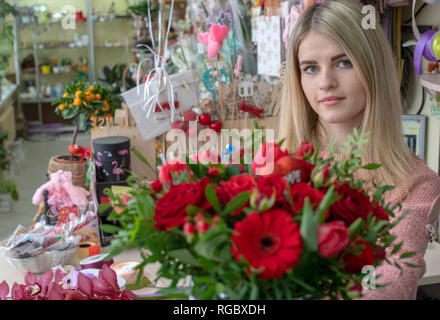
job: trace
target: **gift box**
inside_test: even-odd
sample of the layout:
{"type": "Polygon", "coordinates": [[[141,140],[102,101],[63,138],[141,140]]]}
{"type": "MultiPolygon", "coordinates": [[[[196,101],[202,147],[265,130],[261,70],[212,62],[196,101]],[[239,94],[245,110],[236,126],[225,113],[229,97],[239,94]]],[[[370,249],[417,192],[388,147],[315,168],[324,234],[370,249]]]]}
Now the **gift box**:
{"type": "Polygon", "coordinates": [[[130,166],[130,138],[121,136],[112,136],[108,137],[104,137],[93,140],[93,149],[94,151],[93,156],[95,161],[97,182],[112,182],[125,181],[129,174],[130,166]]]}

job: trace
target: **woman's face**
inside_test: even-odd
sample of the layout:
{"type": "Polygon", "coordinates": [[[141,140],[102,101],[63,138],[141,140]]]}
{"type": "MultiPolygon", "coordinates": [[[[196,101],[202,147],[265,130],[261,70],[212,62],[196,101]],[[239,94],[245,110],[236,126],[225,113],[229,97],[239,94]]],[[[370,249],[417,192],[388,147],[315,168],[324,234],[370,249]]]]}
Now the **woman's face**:
{"type": "Polygon", "coordinates": [[[339,44],[332,39],[321,33],[312,31],[307,34],[300,44],[298,54],[298,58],[301,75],[301,82],[304,93],[314,111],[319,115],[320,121],[323,125],[339,125],[357,126],[362,122],[363,114],[366,104],[366,92],[360,79],[354,67],[345,52],[339,44]]]}

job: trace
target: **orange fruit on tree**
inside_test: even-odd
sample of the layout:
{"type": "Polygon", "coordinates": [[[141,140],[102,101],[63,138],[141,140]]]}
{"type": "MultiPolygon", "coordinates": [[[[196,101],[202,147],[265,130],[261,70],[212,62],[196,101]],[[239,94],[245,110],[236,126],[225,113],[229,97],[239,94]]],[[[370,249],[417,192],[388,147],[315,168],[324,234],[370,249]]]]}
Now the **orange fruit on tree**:
{"type": "Polygon", "coordinates": [[[68,97],[69,94],[66,92],[64,92],[63,97],[64,98],[68,97]]]}
{"type": "Polygon", "coordinates": [[[101,94],[97,93],[95,96],[96,101],[97,100],[101,100],[102,98],[101,94]]]}
{"type": "Polygon", "coordinates": [[[82,93],[82,91],[81,90],[77,90],[76,92],[75,90],[75,96],[78,98],[82,93]]]}
{"type": "Polygon", "coordinates": [[[88,93],[86,93],[85,96],[85,101],[88,103],[92,102],[94,97],[93,96],[92,94],[88,93]]]}
{"type": "Polygon", "coordinates": [[[80,106],[82,105],[82,101],[81,98],[77,97],[76,97],[73,102],[72,105],[75,106],[80,106]]]}
{"type": "Polygon", "coordinates": [[[82,65],[82,70],[83,72],[87,72],[88,68],[85,64],[83,67],[82,65]]]}
{"type": "Polygon", "coordinates": [[[88,86],[90,87],[86,90],[89,92],[92,92],[94,90],[93,86],[88,86]]]}
{"type": "Polygon", "coordinates": [[[60,112],[61,111],[65,110],[67,106],[64,104],[60,104],[59,107],[60,112]]]}

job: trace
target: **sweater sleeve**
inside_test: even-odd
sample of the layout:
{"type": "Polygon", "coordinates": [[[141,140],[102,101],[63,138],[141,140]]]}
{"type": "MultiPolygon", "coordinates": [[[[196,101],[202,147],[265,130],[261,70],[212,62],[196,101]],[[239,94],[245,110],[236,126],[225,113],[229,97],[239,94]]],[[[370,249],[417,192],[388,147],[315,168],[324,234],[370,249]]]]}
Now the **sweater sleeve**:
{"type": "Polygon", "coordinates": [[[403,208],[395,215],[398,216],[409,210],[408,215],[395,227],[390,232],[397,236],[395,244],[403,241],[403,245],[397,254],[390,256],[392,248],[388,248],[386,252],[388,260],[393,263],[405,252],[416,251],[415,256],[401,260],[402,273],[398,268],[385,262],[380,266],[376,268],[376,276],[381,276],[376,280],[376,284],[388,284],[385,288],[363,289],[363,300],[394,300],[415,299],[416,297],[418,282],[425,272],[426,268],[424,257],[428,242],[429,236],[427,230],[427,225],[435,222],[438,218],[437,209],[440,202],[440,179],[437,174],[424,164],[421,164],[421,172],[413,176],[408,191],[407,197],[401,203],[403,208]],[[415,268],[407,266],[403,262],[421,266],[419,268],[415,268]]]}

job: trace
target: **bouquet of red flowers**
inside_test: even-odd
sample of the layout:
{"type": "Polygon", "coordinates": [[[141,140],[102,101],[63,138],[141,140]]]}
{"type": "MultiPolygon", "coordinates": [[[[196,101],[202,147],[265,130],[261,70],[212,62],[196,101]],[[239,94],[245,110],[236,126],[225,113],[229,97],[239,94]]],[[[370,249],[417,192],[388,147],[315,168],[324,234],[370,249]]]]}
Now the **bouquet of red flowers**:
{"type": "MultiPolygon", "coordinates": [[[[161,266],[156,276],[171,279],[170,290],[178,290],[182,280],[191,275],[191,286],[184,292],[199,299],[217,299],[226,297],[230,299],[350,299],[361,295],[361,285],[374,285],[375,277],[371,275],[371,269],[383,263],[391,263],[388,258],[397,253],[403,243],[395,243],[396,237],[389,231],[404,218],[405,214],[391,221],[400,203],[392,207],[383,200],[383,193],[394,188],[390,186],[367,186],[367,181],[356,179],[354,173],[360,169],[373,170],[380,168],[378,164],[363,165],[359,155],[364,151],[358,147],[366,142],[366,136],[359,136],[357,130],[341,150],[346,155],[344,159],[334,157],[335,148],[331,148],[329,159],[319,157],[319,149],[303,141],[299,149],[290,154],[275,143],[264,142],[254,155],[252,164],[245,165],[242,158],[240,164],[218,164],[218,158],[212,154],[206,153],[196,159],[201,162],[193,163],[189,160],[168,162],[160,168],[159,179],[147,185],[132,185],[132,191],[122,196],[116,196],[108,192],[115,209],[108,218],[119,222],[120,227],[112,225],[102,225],[103,231],[117,233],[112,243],[114,256],[125,249],[137,247],[146,249],[140,269],[149,263],[160,262],[161,266]],[[201,158],[206,158],[212,162],[202,165],[201,158]],[[385,255],[386,248],[391,248],[390,255],[385,255]],[[273,155],[273,161],[268,163],[269,154],[273,155]]],[[[409,252],[393,259],[397,269],[414,252],[409,252]]],[[[107,204],[101,210],[109,209],[107,204]]]]}

